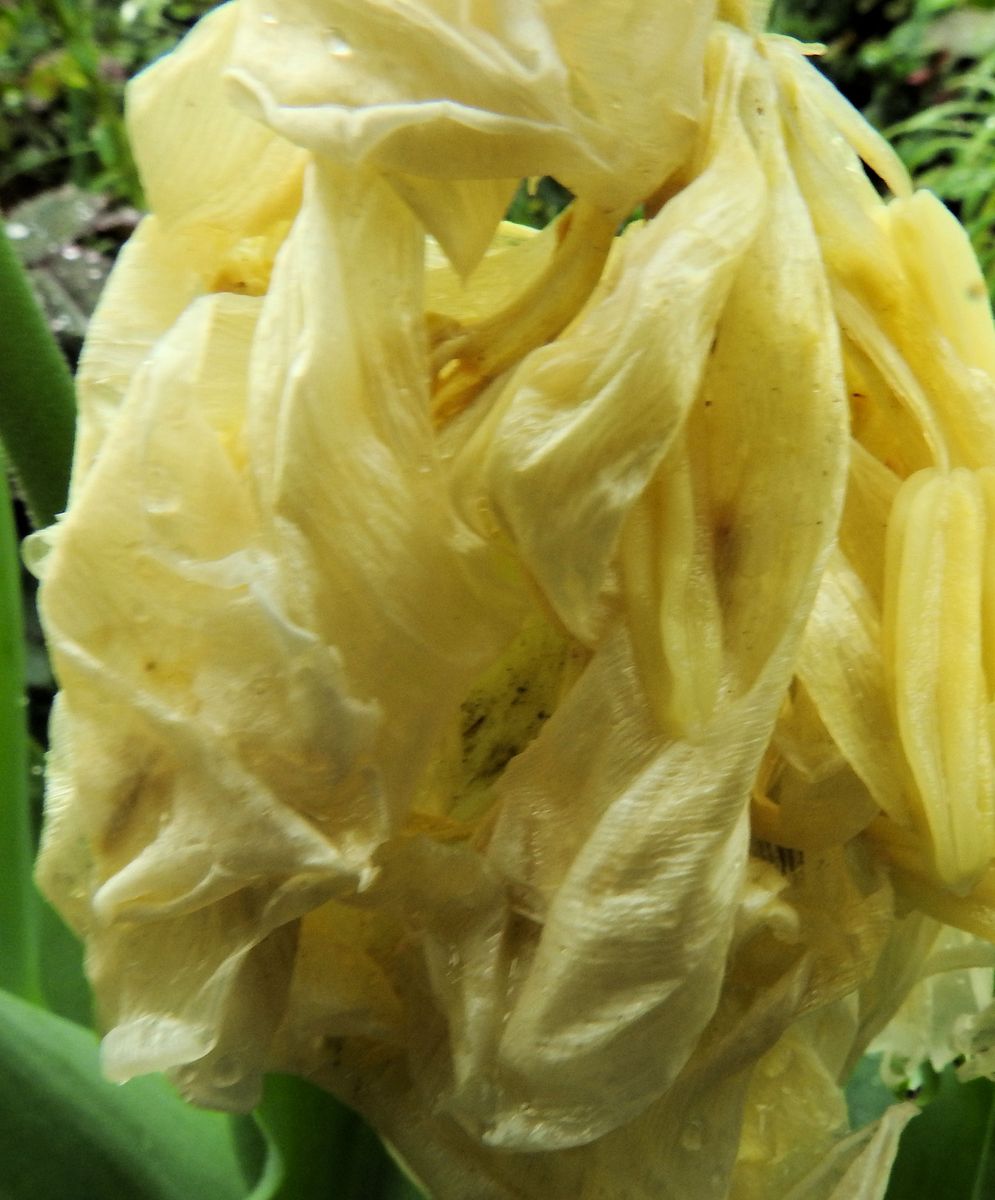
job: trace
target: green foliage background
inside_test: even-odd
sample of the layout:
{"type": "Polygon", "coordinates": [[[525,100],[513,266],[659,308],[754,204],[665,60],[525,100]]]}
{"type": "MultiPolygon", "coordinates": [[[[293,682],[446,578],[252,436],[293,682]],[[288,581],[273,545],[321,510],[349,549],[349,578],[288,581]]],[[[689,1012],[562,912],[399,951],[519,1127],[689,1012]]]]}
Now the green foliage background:
{"type": "MultiPolygon", "coordinates": [[[[210,4],[204,0],[0,0],[0,206],[8,234],[0,237],[0,442],[16,467],[17,505],[6,496],[6,472],[0,468],[0,511],[0,1200],[170,1200],[200,1196],[236,1200],[417,1200],[418,1195],[368,1129],[331,1098],[299,1081],[273,1076],[255,1116],[232,1118],[188,1109],[159,1078],[113,1087],[101,1081],[80,947],[31,884],[31,865],[40,822],[41,764],[52,685],[27,578],[20,569],[17,540],[32,526],[48,523],[64,504],[73,424],[71,373],[90,313],[117,250],[136,222],[143,198],[124,132],[122,103],[125,80],[170,47],[210,4]]],[[[935,190],[966,223],[991,286],[995,283],[995,0],[775,0],[771,22],[776,30],[826,45],[820,66],[867,116],[890,136],[918,182],[935,190]]],[[[985,1080],[960,1085],[951,1069],[938,1078],[926,1068],[918,1098],[925,1111],[906,1130],[887,1200],[979,1200],[995,1196],[995,1085],[985,1080]]],[[[881,1083],[874,1062],[866,1059],[851,1081],[848,1098],[855,1127],[873,1119],[894,1098],[881,1083]]],[[[515,197],[511,219],[542,226],[570,197],[548,178],[515,197]]]]}

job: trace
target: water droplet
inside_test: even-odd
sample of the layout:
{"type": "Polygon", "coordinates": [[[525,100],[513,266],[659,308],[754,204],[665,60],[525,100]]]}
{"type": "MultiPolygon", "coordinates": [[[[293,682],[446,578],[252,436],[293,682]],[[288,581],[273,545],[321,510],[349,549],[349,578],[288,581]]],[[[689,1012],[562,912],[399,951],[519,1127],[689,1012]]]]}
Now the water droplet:
{"type": "Polygon", "coordinates": [[[683,1148],[687,1151],[692,1152],[696,1152],[701,1150],[703,1143],[703,1138],[702,1123],[698,1120],[691,1120],[682,1132],[680,1141],[683,1148]]]}
{"type": "Polygon", "coordinates": [[[22,558],[27,569],[36,577],[40,577],[43,573],[47,560],[52,548],[51,540],[42,531],[28,536],[22,544],[21,549],[22,558]]]}
{"type": "Polygon", "coordinates": [[[262,14],[260,18],[262,24],[271,27],[275,26],[279,24],[279,18],[273,14],[268,12],[262,14]]]}
{"type": "Polygon", "coordinates": [[[340,59],[346,59],[352,56],[354,51],[352,46],[339,30],[332,29],[326,33],[325,46],[331,56],[340,59]]]}
{"type": "Polygon", "coordinates": [[[12,239],[19,240],[25,239],[30,236],[30,229],[22,223],[18,222],[11,222],[5,225],[7,236],[12,239]]]}
{"type": "Polygon", "coordinates": [[[150,497],[147,501],[145,507],[146,511],[150,517],[166,517],[176,515],[181,509],[181,499],[177,496],[164,496],[162,497],[150,497]]]}
{"type": "Polygon", "coordinates": [[[72,245],[68,245],[63,248],[61,252],[61,257],[67,261],[77,261],[82,255],[82,251],[78,246],[72,245]]]}
{"type": "Polygon", "coordinates": [[[51,321],[50,325],[53,332],[58,333],[65,332],[69,330],[71,326],[70,318],[63,313],[54,317],[51,321]]]}

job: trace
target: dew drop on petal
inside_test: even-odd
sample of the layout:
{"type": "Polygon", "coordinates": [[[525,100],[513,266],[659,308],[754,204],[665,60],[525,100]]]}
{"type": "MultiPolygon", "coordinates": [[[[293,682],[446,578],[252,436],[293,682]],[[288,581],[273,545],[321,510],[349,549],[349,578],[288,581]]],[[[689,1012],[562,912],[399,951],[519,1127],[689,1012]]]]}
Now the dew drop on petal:
{"type": "Polygon", "coordinates": [[[242,1079],[244,1073],[237,1059],[231,1055],[222,1055],[214,1062],[211,1073],[212,1081],[215,1087],[224,1088],[231,1087],[242,1079]]]}
{"type": "Polygon", "coordinates": [[[683,1148],[687,1151],[692,1152],[696,1152],[701,1150],[703,1143],[703,1135],[701,1122],[696,1120],[691,1120],[682,1132],[680,1140],[683,1148]]]}
{"type": "Polygon", "coordinates": [[[339,30],[333,29],[326,32],[325,46],[331,56],[340,59],[346,59],[352,56],[354,51],[352,46],[339,30]]]}
{"type": "Polygon", "coordinates": [[[43,573],[46,562],[52,550],[52,541],[41,532],[27,537],[22,544],[21,553],[26,568],[34,575],[40,578],[43,573]]]}

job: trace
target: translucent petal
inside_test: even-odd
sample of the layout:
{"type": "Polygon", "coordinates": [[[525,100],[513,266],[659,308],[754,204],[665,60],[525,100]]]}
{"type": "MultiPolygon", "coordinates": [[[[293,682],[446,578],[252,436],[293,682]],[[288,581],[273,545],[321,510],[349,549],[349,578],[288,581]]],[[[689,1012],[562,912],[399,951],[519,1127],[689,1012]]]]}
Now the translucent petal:
{"type": "Polygon", "coordinates": [[[893,1105],[877,1123],[858,1131],[836,1145],[823,1162],[803,1181],[789,1192],[784,1200],[883,1200],[901,1134],[905,1126],[920,1110],[913,1104],[893,1105]]]}
{"type": "MultiPolygon", "coordinates": [[[[242,5],[237,47],[229,78],[240,103],[292,142],[346,163],[374,163],[387,172],[430,180],[510,180],[550,174],[579,196],[620,217],[659,186],[687,153],[701,103],[701,63],[712,5],[704,4],[563,4],[526,0],[471,11],[443,0],[422,0],[417,4],[356,4],[341,0],[248,0],[242,5]],[[671,47],[681,49],[661,71],[660,58],[671,47]]],[[[484,203],[474,213],[470,190],[462,231],[439,211],[433,231],[463,271],[472,264],[471,248],[482,249],[497,217],[484,203]]],[[[436,187],[437,207],[444,207],[445,190],[436,187]]]]}
{"type": "Polygon", "coordinates": [[[905,1109],[851,1134],[839,1082],[924,973],[939,920],[994,942],[995,418],[995,340],[964,238],[929,197],[912,196],[896,159],[787,42],[757,35],[758,5],[606,0],[236,0],[132,86],[129,118],[153,211],[124,255],[94,323],[82,374],[81,437],[69,515],[44,537],[42,609],[60,682],[39,882],[87,941],[111,1078],[165,1069],[194,1102],[239,1110],[253,1105],[266,1069],[314,1078],[370,1118],[439,1200],[854,1200],[880,1200],[905,1109]],[[516,179],[551,173],[577,196],[542,234],[498,224],[516,179]],[[900,196],[888,205],[867,178],[861,156],[900,196]],[[644,217],[615,234],[639,201],[644,217]]]}
{"type": "Polygon", "coordinates": [[[306,154],[234,108],[227,100],[222,75],[232,50],[232,43],[240,17],[241,4],[225,4],[204,17],[177,49],[142,72],[128,88],[128,129],[149,206],[172,232],[185,226],[203,225],[220,234],[247,235],[260,233],[275,220],[292,214],[298,202],[306,154]]]}
{"type": "Polygon", "coordinates": [[[918,978],[887,1025],[870,1046],[870,1052],[886,1055],[881,1068],[891,1086],[897,1086],[923,1063],[928,1062],[938,1073],[963,1053],[969,1042],[968,1030],[992,1000],[992,966],[995,962],[995,948],[959,930],[944,927],[939,933],[928,956],[924,955],[916,963],[918,978]]]}
{"type": "Polygon", "coordinates": [[[77,489],[100,449],[109,428],[113,424],[131,379],[150,355],[155,344],[204,287],[199,262],[171,252],[174,244],[155,217],[146,217],[121,252],[90,323],[77,378],[79,417],[74,461],[73,488],[77,489]],[[146,284],[153,273],[157,284],[151,288],[146,284]]]}
{"type": "Polygon", "coordinates": [[[519,580],[502,559],[460,520],[450,499],[429,420],[420,284],[423,247],[415,221],[383,181],[315,163],[302,210],[265,300],[254,346],[246,436],[257,494],[267,515],[265,536],[274,551],[281,604],[322,641],[338,647],[354,687],[376,700],[383,717],[376,766],[389,804],[403,816],[442,729],[455,719],[463,696],[478,673],[514,635],[530,612],[519,580]],[[432,689],[433,705],[424,705],[425,688],[432,689]],[[383,671],[385,653],[394,665],[383,671]]]}
{"type": "Polygon", "coordinates": [[[736,111],[739,82],[750,47],[745,39],[717,52],[714,67],[720,78],[708,163],[699,178],[667,204],[652,224],[629,233],[608,277],[576,322],[556,341],[532,354],[505,387],[504,394],[465,452],[467,469],[490,485],[486,498],[566,626],[584,641],[595,638],[613,553],[624,519],[676,435],[700,387],[717,318],[762,213],[765,188],[736,111]],[[552,503],[569,496],[554,523],[536,503],[537,495],[552,503]]]}

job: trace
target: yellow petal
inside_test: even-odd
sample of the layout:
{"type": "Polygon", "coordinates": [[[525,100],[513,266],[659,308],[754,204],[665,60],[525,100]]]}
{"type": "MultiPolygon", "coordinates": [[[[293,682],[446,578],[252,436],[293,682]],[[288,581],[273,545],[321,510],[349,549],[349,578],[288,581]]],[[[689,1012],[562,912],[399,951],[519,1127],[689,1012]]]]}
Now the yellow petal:
{"type": "Polygon", "coordinates": [[[606,279],[577,320],[558,340],[534,352],[508,382],[489,420],[478,429],[456,468],[489,485],[485,496],[567,628],[586,642],[596,637],[612,557],[624,520],[676,435],[701,385],[717,318],[761,215],[765,188],[736,111],[738,87],[750,47],[745,38],[715,60],[718,93],[709,160],[701,175],[646,227],[629,232],[606,279]],[[545,505],[567,495],[572,500],[552,522],[545,505]]]}
{"type": "Polygon", "coordinates": [[[146,217],[122,251],[90,323],[77,379],[77,389],[80,414],[73,469],[73,492],[81,485],[115,419],[129,384],[161,336],[172,326],[187,306],[203,289],[203,278],[198,261],[173,253],[174,244],[155,217],[146,217]],[[153,276],[155,287],[147,286],[153,276]]]}
{"type": "Polygon", "coordinates": [[[829,731],[851,765],[866,784],[877,804],[900,824],[907,824],[919,800],[893,719],[885,662],[881,649],[879,617],[876,608],[858,576],[841,555],[834,555],[824,574],[799,655],[798,672],[829,731]]]}
{"type": "Polygon", "coordinates": [[[910,1103],[892,1106],[879,1121],[851,1135],[836,1146],[819,1166],[804,1180],[786,1195],[785,1200],[883,1200],[887,1189],[892,1165],[898,1150],[898,1143],[905,1126],[920,1110],[910,1103]]]}
{"type": "Polygon", "coordinates": [[[921,797],[922,811],[940,878],[954,889],[967,890],[986,868],[995,849],[995,807],[992,754],[988,723],[988,692],[983,670],[981,614],[982,569],[987,523],[982,491],[976,474],[960,468],[951,472],[919,471],[900,488],[889,526],[883,638],[886,664],[902,742],[921,797]]]}
{"type": "MultiPolygon", "coordinates": [[[[512,180],[548,174],[597,207],[622,217],[676,168],[688,150],[701,103],[701,63],[712,6],[708,3],[660,6],[647,0],[634,4],[554,5],[525,0],[490,10],[485,19],[442,0],[420,5],[359,5],[338,0],[304,4],[297,0],[247,0],[241,5],[238,40],[229,79],[240,103],[292,142],[343,162],[375,164],[388,173],[429,180],[512,180]],[[666,71],[659,70],[660,53],[679,48],[666,71]]],[[[471,265],[473,248],[481,251],[497,217],[484,203],[473,212],[469,205],[463,231],[440,211],[433,231],[447,249],[458,247],[456,265],[463,271],[471,265]]],[[[448,203],[444,187],[421,191],[441,208],[448,203]]]]}
{"type": "Polygon", "coordinates": [[[296,210],[306,154],[233,108],[227,99],[221,75],[231,52],[241,4],[225,4],[206,16],[177,48],[141,73],[128,87],[128,129],[149,206],[170,229],[199,225],[232,235],[256,234],[296,210]]]}
{"type": "Polygon", "coordinates": [[[982,370],[995,381],[995,329],[986,285],[966,232],[943,203],[929,192],[920,191],[906,200],[892,204],[888,209],[893,240],[918,293],[925,303],[930,318],[943,333],[966,366],[982,370]]]}

